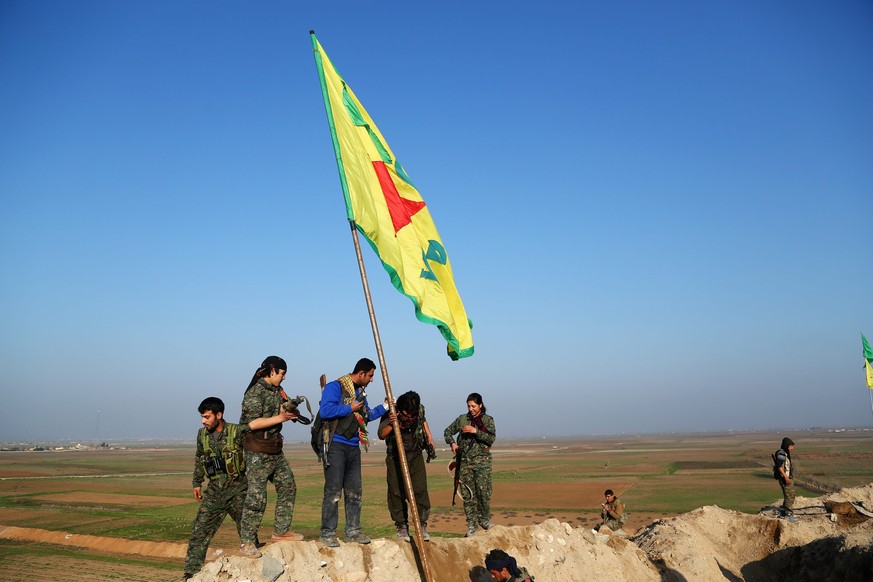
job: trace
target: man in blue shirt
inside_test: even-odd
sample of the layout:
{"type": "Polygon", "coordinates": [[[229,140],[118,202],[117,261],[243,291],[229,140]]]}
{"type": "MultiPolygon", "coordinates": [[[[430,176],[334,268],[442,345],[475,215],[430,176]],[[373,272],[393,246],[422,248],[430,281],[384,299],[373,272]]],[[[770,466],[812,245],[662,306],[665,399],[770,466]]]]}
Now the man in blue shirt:
{"type": "Polygon", "coordinates": [[[366,544],[371,540],[361,532],[360,517],[362,498],[361,458],[360,445],[369,446],[367,423],[380,417],[387,411],[382,404],[373,409],[368,406],[365,389],[373,380],[376,367],[372,360],[363,357],[355,366],[352,372],[326,385],[323,391],[319,411],[322,421],[329,424],[332,436],[327,457],[328,463],[324,470],[325,482],[322,510],[321,541],[328,547],[339,547],[336,535],[338,520],[338,504],[341,493],[344,497],[344,503],[346,520],[345,541],[366,544]]]}

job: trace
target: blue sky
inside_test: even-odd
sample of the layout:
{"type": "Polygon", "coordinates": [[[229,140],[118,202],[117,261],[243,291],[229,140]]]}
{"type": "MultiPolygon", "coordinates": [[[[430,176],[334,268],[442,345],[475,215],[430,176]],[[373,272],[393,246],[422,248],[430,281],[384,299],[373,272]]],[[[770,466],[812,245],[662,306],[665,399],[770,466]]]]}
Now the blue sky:
{"type": "MultiPolygon", "coordinates": [[[[268,2],[144,2],[9,0],[0,4],[0,274],[0,439],[187,438],[198,428],[197,404],[208,395],[222,396],[234,421],[245,385],[264,356],[277,353],[290,362],[286,390],[318,401],[318,375],[335,378],[375,351],[348,228],[308,33],[314,28],[331,59],[371,114],[427,202],[449,252],[459,290],[474,326],[475,356],[451,363],[436,328],[416,322],[410,301],[396,293],[370,250],[364,249],[392,387],[421,392],[432,427],[440,430],[465,410],[466,394],[479,391],[502,436],[525,436],[870,425],[873,415],[863,376],[859,331],[873,335],[870,217],[873,213],[873,4],[866,2],[600,2],[361,4],[268,2]]],[[[307,439],[306,429],[290,426],[286,438],[307,439]]]]}

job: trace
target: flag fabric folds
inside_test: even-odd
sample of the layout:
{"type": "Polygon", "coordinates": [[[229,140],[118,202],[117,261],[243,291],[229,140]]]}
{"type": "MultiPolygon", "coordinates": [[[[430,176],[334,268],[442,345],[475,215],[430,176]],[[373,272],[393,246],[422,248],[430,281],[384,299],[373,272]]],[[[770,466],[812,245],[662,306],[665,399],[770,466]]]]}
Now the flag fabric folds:
{"type": "Polygon", "coordinates": [[[862,340],[863,354],[865,359],[866,379],[868,388],[873,389],[873,365],[873,352],[867,339],[863,334],[861,334],[862,340]]]}
{"type": "Polygon", "coordinates": [[[870,361],[865,361],[866,371],[866,376],[867,384],[868,388],[873,389],[873,368],[870,361]]]}
{"type": "Polygon", "coordinates": [[[348,216],[378,255],[395,288],[412,300],[418,320],[437,326],[448,343],[448,353],[452,360],[471,356],[474,351],[470,322],[456,288],[449,259],[426,204],[363,106],[332,64],[315,35],[310,33],[320,79],[348,216]]]}

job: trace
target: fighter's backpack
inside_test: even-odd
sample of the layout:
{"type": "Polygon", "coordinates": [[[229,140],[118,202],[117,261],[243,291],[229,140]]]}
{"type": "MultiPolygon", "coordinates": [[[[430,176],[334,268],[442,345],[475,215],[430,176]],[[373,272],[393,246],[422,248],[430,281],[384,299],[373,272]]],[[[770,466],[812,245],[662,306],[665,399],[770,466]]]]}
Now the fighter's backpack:
{"type": "MultiPolygon", "coordinates": [[[[317,457],[327,467],[325,455],[336,431],[337,420],[335,419],[325,423],[319,412],[315,417],[312,423],[311,430],[311,446],[317,457]]],[[[320,378],[320,385],[323,393],[326,382],[326,375],[322,374],[320,378]]]]}

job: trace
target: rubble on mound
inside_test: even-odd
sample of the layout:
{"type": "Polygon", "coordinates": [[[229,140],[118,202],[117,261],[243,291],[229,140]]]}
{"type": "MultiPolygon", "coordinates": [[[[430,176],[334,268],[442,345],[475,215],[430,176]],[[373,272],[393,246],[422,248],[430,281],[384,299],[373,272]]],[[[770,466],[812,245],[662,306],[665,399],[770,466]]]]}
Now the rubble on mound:
{"type": "MultiPolygon", "coordinates": [[[[553,519],[531,526],[496,527],[470,538],[433,538],[427,545],[428,559],[433,577],[437,582],[466,582],[470,567],[481,563],[485,554],[495,547],[508,551],[541,582],[573,582],[674,581],[775,580],[779,579],[861,581],[873,580],[873,520],[845,508],[849,500],[867,509],[873,508],[873,484],[813,499],[798,498],[796,508],[799,524],[776,518],[771,507],[754,516],[709,505],[673,518],[657,520],[631,537],[598,535],[586,528],[576,528],[553,519]]],[[[400,582],[421,580],[413,544],[379,538],[371,544],[342,543],[339,548],[329,549],[314,541],[273,543],[262,548],[264,558],[252,559],[227,555],[206,565],[195,581],[362,582],[400,582]]]]}

